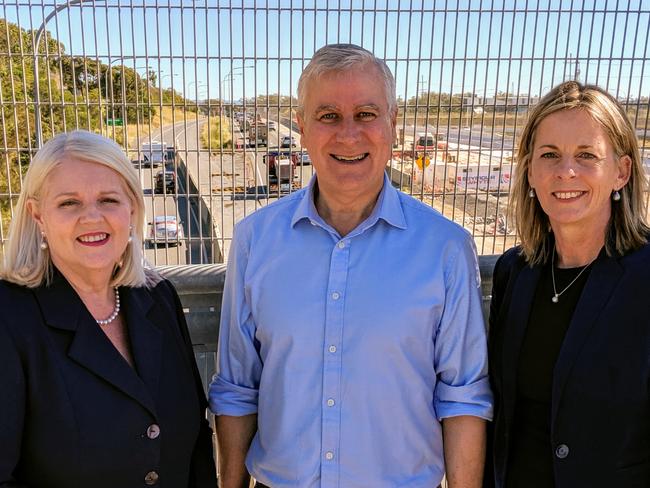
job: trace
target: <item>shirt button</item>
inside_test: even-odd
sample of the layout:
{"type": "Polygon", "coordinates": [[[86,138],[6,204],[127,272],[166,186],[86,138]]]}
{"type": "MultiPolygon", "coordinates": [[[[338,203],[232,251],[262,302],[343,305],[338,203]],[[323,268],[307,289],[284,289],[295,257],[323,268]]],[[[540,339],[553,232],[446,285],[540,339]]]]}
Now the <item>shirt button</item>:
{"type": "Polygon", "coordinates": [[[338,300],[340,298],[340,294],[337,292],[333,292],[331,296],[333,300],[338,300]]]}
{"type": "Polygon", "coordinates": [[[150,439],[157,439],[160,434],[160,427],[156,424],[151,424],[147,429],[147,437],[150,439]]]}
{"type": "Polygon", "coordinates": [[[337,245],[339,249],[341,249],[345,248],[345,242],[343,241],[339,241],[337,245]]]}
{"type": "Polygon", "coordinates": [[[145,484],[148,485],[152,485],[156,484],[159,478],[159,477],[158,473],[154,471],[149,471],[146,475],[144,479],[145,484]]]}
{"type": "Polygon", "coordinates": [[[327,453],[326,451],[325,458],[328,460],[332,460],[334,457],[334,453],[330,451],[328,451],[327,453]]]}
{"type": "Polygon", "coordinates": [[[562,459],[566,458],[569,454],[569,448],[566,444],[561,444],[556,447],[555,454],[557,458],[562,459]]]}
{"type": "Polygon", "coordinates": [[[334,345],[330,345],[328,349],[330,353],[335,353],[337,350],[336,346],[334,345]]]}
{"type": "Polygon", "coordinates": [[[335,403],[334,399],[328,399],[327,401],[327,405],[330,407],[334,406],[335,404],[335,403]]]}

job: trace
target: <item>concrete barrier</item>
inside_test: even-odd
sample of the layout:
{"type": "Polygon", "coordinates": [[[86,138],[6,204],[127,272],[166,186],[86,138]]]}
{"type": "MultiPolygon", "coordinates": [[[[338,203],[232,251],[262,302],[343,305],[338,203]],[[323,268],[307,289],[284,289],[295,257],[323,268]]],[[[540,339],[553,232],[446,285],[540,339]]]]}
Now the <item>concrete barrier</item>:
{"type": "MultiPolygon", "coordinates": [[[[206,389],[216,369],[216,357],[220,320],[220,312],[225,279],[226,265],[222,264],[204,265],[164,266],[156,268],[173,283],[179,294],[185,312],[197,362],[204,385],[206,389]]],[[[482,282],[483,310],[486,321],[489,310],[489,303],[491,298],[492,276],[494,265],[498,256],[479,256],[479,266],[482,282]]]]}

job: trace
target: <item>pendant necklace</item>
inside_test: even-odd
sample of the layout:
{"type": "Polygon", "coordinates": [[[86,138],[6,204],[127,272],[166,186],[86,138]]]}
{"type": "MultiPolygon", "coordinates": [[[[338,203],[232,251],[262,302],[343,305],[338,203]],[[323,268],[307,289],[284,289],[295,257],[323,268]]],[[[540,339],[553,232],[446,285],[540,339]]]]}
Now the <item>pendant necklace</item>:
{"type": "Polygon", "coordinates": [[[554,303],[559,303],[559,297],[569,289],[578,279],[584,272],[595,260],[595,259],[585,266],[583,268],[571,282],[562,290],[558,294],[556,287],[554,272],[555,252],[555,247],[553,247],[552,262],[551,267],[552,283],[553,287],[554,295],[550,300],[554,303]]]}

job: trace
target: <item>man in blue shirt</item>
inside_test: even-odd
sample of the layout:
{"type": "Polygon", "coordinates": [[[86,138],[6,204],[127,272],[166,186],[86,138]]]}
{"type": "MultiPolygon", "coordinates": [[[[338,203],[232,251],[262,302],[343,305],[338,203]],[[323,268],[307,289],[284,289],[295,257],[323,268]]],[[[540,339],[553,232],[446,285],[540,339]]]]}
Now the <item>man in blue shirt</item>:
{"type": "Polygon", "coordinates": [[[230,253],[223,301],[218,372],[210,387],[211,408],[217,415],[222,488],[246,487],[250,472],[261,487],[430,488],[437,487],[446,472],[450,487],[480,487],[484,459],[485,423],[492,416],[492,400],[487,378],[486,348],[475,250],[470,234],[429,207],[394,189],[384,173],[395,135],[396,113],[395,80],[385,63],[357,45],[329,45],[317,51],[299,80],[297,113],[303,147],[309,151],[316,173],[307,187],[256,212],[237,225],[230,253]]]}

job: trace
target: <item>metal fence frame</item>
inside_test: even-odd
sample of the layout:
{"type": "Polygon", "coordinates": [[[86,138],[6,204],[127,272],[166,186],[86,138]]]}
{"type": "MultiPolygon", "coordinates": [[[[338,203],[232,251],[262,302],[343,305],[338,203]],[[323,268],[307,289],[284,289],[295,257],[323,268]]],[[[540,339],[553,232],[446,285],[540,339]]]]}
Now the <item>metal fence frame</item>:
{"type": "MultiPolygon", "coordinates": [[[[498,253],[515,242],[511,224],[505,219],[510,177],[516,166],[511,151],[528,109],[547,88],[570,77],[603,84],[628,108],[650,165],[650,144],[648,98],[650,83],[650,4],[641,0],[524,0],[451,0],[431,2],[423,0],[254,1],[154,2],[111,0],[6,0],[0,10],[0,65],[0,162],[0,200],[4,208],[0,239],[4,243],[23,172],[43,139],[58,131],[80,128],[102,132],[119,140],[133,159],[142,159],[141,145],[144,140],[170,138],[178,153],[170,165],[182,184],[164,198],[188,203],[178,215],[188,226],[185,232],[189,251],[168,249],[154,264],[172,264],[187,253],[188,264],[218,262],[226,257],[235,221],[279,197],[281,192],[263,188],[270,169],[261,162],[269,147],[218,148],[210,142],[203,148],[198,126],[220,127],[222,139],[228,134],[224,126],[237,127],[237,111],[254,114],[294,129],[292,120],[298,74],[316,49],[327,42],[356,42],[385,59],[397,78],[402,144],[394,150],[395,161],[389,168],[394,183],[464,226],[476,237],[479,254],[498,253]],[[434,170],[419,171],[411,146],[420,132],[445,135],[447,147],[426,151],[434,170]],[[134,118],[144,123],[127,128],[115,125],[120,118],[126,125],[134,118]]],[[[301,170],[301,186],[310,175],[301,170]]],[[[281,141],[278,129],[272,143],[281,141]]],[[[153,171],[147,183],[153,185],[153,171]]]]}

